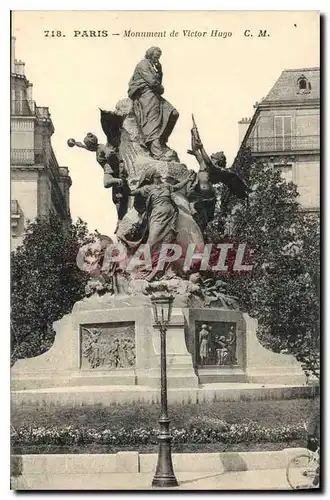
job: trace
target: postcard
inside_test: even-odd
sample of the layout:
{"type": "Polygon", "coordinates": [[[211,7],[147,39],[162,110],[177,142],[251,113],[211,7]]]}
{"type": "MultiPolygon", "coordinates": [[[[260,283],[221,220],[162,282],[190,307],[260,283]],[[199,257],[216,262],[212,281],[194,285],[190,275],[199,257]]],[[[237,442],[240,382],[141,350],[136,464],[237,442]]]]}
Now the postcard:
{"type": "Polygon", "coordinates": [[[320,489],[320,200],[320,14],[314,11],[12,11],[11,24],[11,488],[15,490],[191,490],[271,490],[320,489]]]}

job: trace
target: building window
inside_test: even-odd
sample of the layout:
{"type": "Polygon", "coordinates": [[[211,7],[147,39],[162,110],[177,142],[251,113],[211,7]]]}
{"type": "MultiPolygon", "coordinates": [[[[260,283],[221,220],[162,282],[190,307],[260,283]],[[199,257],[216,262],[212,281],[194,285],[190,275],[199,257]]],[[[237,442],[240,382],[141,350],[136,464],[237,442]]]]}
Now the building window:
{"type": "Polygon", "coordinates": [[[275,116],[274,121],[275,143],[275,151],[282,151],[291,150],[292,134],[292,120],[291,116],[275,116]]]}
{"type": "Polygon", "coordinates": [[[17,200],[11,200],[11,236],[15,239],[18,235],[19,223],[22,216],[22,212],[17,200]]]}
{"type": "Polygon", "coordinates": [[[311,91],[311,85],[307,78],[303,75],[302,75],[298,78],[297,83],[297,93],[300,94],[309,94],[311,91]]]}
{"type": "Polygon", "coordinates": [[[293,182],[293,166],[290,164],[278,164],[273,166],[280,172],[281,176],[287,183],[292,182],[293,182]]]}

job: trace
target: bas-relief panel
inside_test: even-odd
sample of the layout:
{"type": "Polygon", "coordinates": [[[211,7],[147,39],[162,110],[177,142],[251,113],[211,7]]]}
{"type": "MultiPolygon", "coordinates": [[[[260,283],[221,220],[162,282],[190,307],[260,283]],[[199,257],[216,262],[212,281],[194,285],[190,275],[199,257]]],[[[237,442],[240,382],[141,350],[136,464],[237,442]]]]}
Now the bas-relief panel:
{"type": "Polygon", "coordinates": [[[208,366],[238,366],[237,355],[237,349],[236,326],[236,322],[219,322],[207,321],[209,322],[196,321],[195,325],[196,339],[196,362],[199,367],[208,366]]]}
{"type": "Polygon", "coordinates": [[[130,368],[135,366],[136,353],[135,352],[135,326],[134,322],[120,322],[108,324],[81,325],[80,330],[80,349],[81,369],[86,370],[90,369],[113,370],[124,368],[130,368]]]}

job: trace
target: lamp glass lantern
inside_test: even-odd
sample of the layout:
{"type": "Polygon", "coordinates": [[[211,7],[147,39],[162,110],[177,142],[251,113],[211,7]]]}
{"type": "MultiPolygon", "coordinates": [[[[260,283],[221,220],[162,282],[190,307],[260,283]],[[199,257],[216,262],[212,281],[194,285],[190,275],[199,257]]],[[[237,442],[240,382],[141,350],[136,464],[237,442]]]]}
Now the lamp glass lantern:
{"type": "Polygon", "coordinates": [[[159,325],[169,325],[171,317],[174,298],[171,294],[162,294],[160,295],[152,295],[151,300],[153,307],[155,323],[159,325]]]}
{"type": "Polygon", "coordinates": [[[160,375],[161,389],[161,412],[159,420],[160,429],[158,437],[159,447],[157,464],[155,474],[152,482],[152,486],[159,487],[173,487],[179,485],[174,473],[171,454],[171,443],[172,437],[169,428],[170,420],[168,417],[167,384],[166,353],[166,336],[167,328],[170,322],[174,297],[167,291],[160,290],[151,296],[151,300],[154,314],[154,319],[160,331],[160,365],[161,371],[160,375]]]}

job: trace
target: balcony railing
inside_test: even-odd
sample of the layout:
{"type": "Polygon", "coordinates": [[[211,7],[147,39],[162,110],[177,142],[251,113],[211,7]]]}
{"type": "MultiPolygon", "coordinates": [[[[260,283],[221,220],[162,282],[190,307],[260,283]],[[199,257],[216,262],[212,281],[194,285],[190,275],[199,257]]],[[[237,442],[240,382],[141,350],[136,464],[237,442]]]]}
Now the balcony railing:
{"type": "Polygon", "coordinates": [[[46,159],[46,155],[45,151],[41,150],[25,149],[11,149],[11,165],[40,165],[44,164],[46,159]]]}
{"type": "Polygon", "coordinates": [[[308,136],[281,136],[275,137],[253,138],[249,138],[246,143],[246,146],[251,148],[251,152],[258,152],[262,153],[267,152],[271,152],[304,151],[316,150],[320,149],[320,139],[319,135],[312,135],[308,136]]]}
{"type": "Polygon", "coordinates": [[[35,101],[29,100],[15,100],[11,101],[11,114],[14,116],[34,116],[36,108],[35,101]]]}

